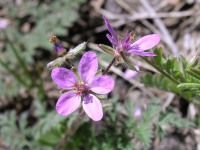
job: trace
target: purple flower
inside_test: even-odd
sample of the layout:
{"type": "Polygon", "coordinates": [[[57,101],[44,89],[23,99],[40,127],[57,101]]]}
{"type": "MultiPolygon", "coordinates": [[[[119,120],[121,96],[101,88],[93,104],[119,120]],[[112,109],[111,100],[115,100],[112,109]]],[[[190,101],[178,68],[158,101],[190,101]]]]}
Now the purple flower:
{"type": "Polygon", "coordinates": [[[58,55],[59,56],[63,56],[67,54],[67,50],[59,43],[58,42],[57,37],[55,36],[51,36],[50,40],[49,41],[49,42],[54,44],[56,51],[58,55]]]}
{"type": "Polygon", "coordinates": [[[134,112],[134,117],[137,117],[141,115],[141,109],[140,108],[136,108],[134,112]]]}
{"type": "Polygon", "coordinates": [[[138,70],[136,71],[128,69],[127,68],[124,74],[125,77],[128,78],[132,78],[136,76],[138,74],[139,68],[140,67],[136,66],[134,67],[138,70]]]}
{"type": "Polygon", "coordinates": [[[110,33],[106,35],[109,40],[115,48],[116,50],[116,52],[115,52],[117,56],[121,54],[118,53],[130,54],[134,54],[142,56],[156,56],[154,53],[150,52],[146,52],[144,51],[150,49],[153,47],[158,44],[160,40],[160,36],[157,34],[155,34],[147,35],[143,37],[136,41],[135,40],[131,33],[125,35],[125,37],[121,40],[119,40],[116,33],[109,23],[107,19],[104,17],[103,17],[105,21],[107,28],[110,33]]]}
{"type": "Polygon", "coordinates": [[[76,76],[71,70],[70,70],[63,68],[56,68],[52,70],[52,72],[51,76],[55,83],[60,87],[68,91],[68,92],[62,95],[58,100],[56,105],[56,109],[58,113],[64,116],[65,116],[70,114],[80,107],[81,102],[82,104],[83,109],[88,116],[95,121],[97,121],[101,120],[103,116],[103,112],[101,103],[99,99],[95,96],[95,92],[97,94],[106,94],[110,92],[113,88],[114,86],[114,81],[111,77],[103,75],[99,76],[95,76],[97,72],[98,68],[98,62],[96,54],[92,52],[86,52],[81,59],[78,68],[78,72],[76,76]]]}
{"type": "Polygon", "coordinates": [[[7,27],[8,23],[9,22],[5,19],[0,19],[0,29],[5,29],[7,27]]]}

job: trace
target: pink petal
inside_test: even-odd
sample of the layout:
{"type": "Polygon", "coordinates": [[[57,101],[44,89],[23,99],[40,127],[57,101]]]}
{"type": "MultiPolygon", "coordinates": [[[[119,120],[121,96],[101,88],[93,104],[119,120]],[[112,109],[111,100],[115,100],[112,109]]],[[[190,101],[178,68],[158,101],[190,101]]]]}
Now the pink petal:
{"type": "Polygon", "coordinates": [[[9,22],[5,19],[0,19],[0,29],[5,29],[7,27],[8,23],[9,22]]]}
{"type": "Polygon", "coordinates": [[[139,46],[139,49],[142,50],[146,50],[151,48],[158,44],[160,40],[160,36],[157,34],[150,34],[152,35],[147,35],[141,38],[132,44],[131,47],[134,47],[137,46],[135,47],[139,46]]]}
{"type": "Polygon", "coordinates": [[[108,30],[113,38],[113,39],[118,45],[118,38],[116,33],[112,27],[111,26],[107,19],[103,16],[105,22],[108,30]]]}
{"type": "Polygon", "coordinates": [[[137,117],[141,115],[141,109],[140,108],[136,108],[134,112],[134,117],[137,117]]]}
{"type": "Polygon", "coordinates": [[[101,103],[98,98],[93,95],[89,94],[87,95],[85,95],[84,100],[82,104],[83,104],[83,108],[86,113],[92,120],[97,121],[101,120],[103,116],[103,111],[101,103]],[[85,101],[90,101],[86,103],[85,102],[85,101]]]}
{"type": "Polygon", "coordinates": [[[117,42],[108,34],[106,34],[106,36],[111,43],[115,46],[118,46],[118,42],[117,42]]]}
{"type": "Polygon", "coordinates": [[[81,97],[75,93],[73,92],[69,92],[67,93],[62,95],[58,100],[56,104],[56,109],[59,114],[65,116],[70,114],[76,110],[80,105],[81,101],[81,97]]]}
{"type": "Polygon", "coordinates": [[[55,83],[60,87],[64,89],[71,89],[77,81],[75,74],[70,70],[63,68],[54,68],[52,71],[51,76],[55,83]]]}
{"type": "MultiPolygon", "coordinates": [[[[131,78],[135,77],[138,73],[137,71],[134,71],[130,69],[126,69],[125,73],[124,74],[126,78],[131,78]]],[[[137,66],[134,67],[139,71],[139,67],[137,66]]]]}
{"type": "Polygon", "coordinates": [[[91,81],[94,77],[97,71],[98,67],[98,62],[96,54],[93,52],[88,52],[84,54],[81,59],[78,67],[79,74],[81,77],[84,83],[86,83],[91,82],[91,81]]]}
{"type": "Polygon", "coordinates": [[[106,94],[108,93],[113,89],[114,85],[114,81],[111,77],[102,75],[103,76],[99,76],[95,77],[90,86],[90,90],[98,94],[106,94]]]}
{"type": "Polygon", "coordinates": [[[133,51],[135,50],[131,51],[128,51],[131,53],[142,56],[157,56],[157,55],[151,52],[137,51],[133,51]]]}

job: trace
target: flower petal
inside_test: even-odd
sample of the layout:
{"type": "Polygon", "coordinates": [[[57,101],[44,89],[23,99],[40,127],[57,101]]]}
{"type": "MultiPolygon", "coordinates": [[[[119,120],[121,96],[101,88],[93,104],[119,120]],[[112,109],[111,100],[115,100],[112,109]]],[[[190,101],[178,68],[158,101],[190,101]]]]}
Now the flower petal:
{"type": "Polygon", "coordinates": [[[93,52],[88,52],[84,54],[81,59],[78,67],[79,74],[81,77],[84,83],[90,82],[92,80],[96,73],[98,68],[98,62],[96,54],[93,52]]]}
{"type": "Polygon", "coordinates": [[[98,94],[106,94],[108,93],[113,89],[114,85],[114,81],[111,77],[102,75],[103,76],[99,76],[95,77],[90,86],[90,90],[98,94]]]}
{"type": "Polygon", "coordinates": [[[134,117],[138,117],[141,116],[141,109],[139,108],[135,108],[134,115],[134,117]]]}
{"type": "Polygon", "coordinates": [[[157,56],[157,55],[151,52],[137,51],[136,51],[132,50],[134,51],[129,51],[129,53],[131,53],[142,56],[157,56]]]}
{"type": "Polygon", "coordinates": [[[152,35],[147,35],[141,38],[132,44],[132,45],[130,46],[134,48],[135,46],[138,51],[139,50],[146,50],[151,48],[158,44],[160,40],[160,36],[157,34],[150,34],[152,35]],[[138,48],[139,46],[139,49],[137,49],[138,48]]]}
{"type": "Polygon", "coordinates": [[[111,43],[115,46],[118,46],[118,42],[113,39],[109,34],[106,34],[106,36],[111,43]]]}
{"type": "Polygon", "coordinates": [[[77,79],[74,73],[70,70],[63,68],[54,68],[52,71],[51,76],[55,83],[60,87],[64,89],[71,89],[77,81],[77,79]]]}
{"type": "MultiPolygon", "coordinates": [[[[138,73],[138,72],[130,69],[126,69],[125,73],[124,74],[125,77],[127,78],[131,78],[135,77],[138,73]]],[[[134,67],[139,71],[139,67],[137,66],[134,67]]]]}
{"type": "Polygon", "coordinates": [[[82,102],[83,108],[84,110],[89,117],[95,121],[98,121],[102,119],[103,115],[103,111],[101,103],[99,99],[93,95],[91,94],[87,94],[89,95],[85,95],[83,103],[82,102]],[[87,102],[88,101],[90,102],[87,102]],[[85,103],[86,102],[88,103],[85,103]]]}
{"type": "Polygon", "coordinates": [[[59,114],[65,116],[70,114],[76,110],[80,105],[81,101],[81,97],[75,93],[73,92],[69,92],[67,93],[62,95],[58,100],[56,104],[56,109],[59,114]]]}
{"type": "Polygon", "coordinates": [[[115,42],[118,42],[118,38],[116,33],[109,23],[107,19],[103,16],[103,18],[106,24],[108,30],[112,36],[115,42]]]}

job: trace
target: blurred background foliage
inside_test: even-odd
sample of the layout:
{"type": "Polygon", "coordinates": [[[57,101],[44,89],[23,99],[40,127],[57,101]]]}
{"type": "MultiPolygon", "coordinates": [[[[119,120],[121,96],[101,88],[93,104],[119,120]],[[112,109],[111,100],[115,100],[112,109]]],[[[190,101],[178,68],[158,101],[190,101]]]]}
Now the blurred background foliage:
{"type": "MultiPolygon", "coordinates": [[[[1,1],[0,5],[2,9],[2,15],[9,19],[9,24],[5,31],[8,39],[6,39],[5,34],[1,33],[0,37],[2,41],[0,49],[1,57],[1,61],[18,74],[26,82],[30,82],[25,80],[31,80],[29,75],[25,74],[21,69],[19,60],[15,56],[12,48],[15,48],[20,58],[29,71],[33,73],[38,71],[38,69],[42,69],[43,63],[40,67],[39,64],[38,59],[42,59],[45,51],[53,50],[53,45],[48,42],[49,38],[53,35],[62,36],[68,36],[68,28],[72,26],[74,21],[78,18],[78,13],[77,11],[80,6],[85,0],[76,0],[72,1],[68,0],[54,1],[28,1],[24,0],[20,1],[7,1],[1,1]]],[[[7,82],[1,78],[0,82],[1,87],[0,94],[8,96],[16,96],[19,92],[19,88],[16,88],[18,85],[15,80],[9,81],[7,82]]],[[[0,66],[1,71],[6,71],[6,66],[0,66]]],[[[38,79],[33,79],[37,81],[38,79]]]]}

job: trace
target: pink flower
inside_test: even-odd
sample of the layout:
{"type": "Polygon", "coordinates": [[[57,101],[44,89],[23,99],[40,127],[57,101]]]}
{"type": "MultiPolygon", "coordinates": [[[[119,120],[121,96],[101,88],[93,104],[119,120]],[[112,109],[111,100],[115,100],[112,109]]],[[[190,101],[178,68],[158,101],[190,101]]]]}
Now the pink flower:
{"type": "Polygon", "coordinates": [[[101,103],[99,99],[95,96],[95,92],[97,94],[106,94],[110,92],[113,88],[114,86],[114,81],[111,77],[103,75],[99,76],[94,76],[97,72],[98,68],[98,62],[96,54],[92,52],[87,52],[82,57],[78,66],[78,72],[76,76],[71,70],[70,70],[63,68],[56,68],[52,70],[52,72],[51,76],[55,83],[60,87],[67,90],[68,92],[62,95],[58,100],[56,105],[56,109],[58,113],[64,116],[71,114],[73,112],[80,107],[81,102],[82,104],[83,109],[88,116],[95,121],[97,121],[101,120],[103,116],[103,112],[101,103]]]}
{"type": "Polygon", "coordinates": [[[7,27],[8,23],[9,22],[5,19],[0,19],[0,29],[5,29],[7,27]]]}
{"type": "Polygon", "coordinates": [[[134,117],[137,117],[141,115],[141,109],[140,108],[136,108],[134,112],[134,117]]]}
{"type": "Polygon", "coordinates": [[[144,51],[152,48],[159,43],[160,39],[160,36],[157,34],[153,34],[147,35],[143,37],[136,41],[135,41],[134,37],[130,34],[126,34],[122,40],[119,40],[117,35],[113,28],[111,26],[108,21],[105,17],[103,17],[106,24],[107,28],[110,33],[106,35],[108,39],[116,49],[116,52],[114,53],[118,53],[122,52],[126,54],[134,54],[142,56],[156,56],[154,53],[150,52],[146,52],[144,51]]]}
{"type": "Polygon", "coordinates": [[[124,74],[126,78],[132,78],[136,76],[138,74],[139,68],[140,67],[136,66],[134,67],[138,70],[136,71],[130,69],[126,69],[125,73],[124,74]]]}

